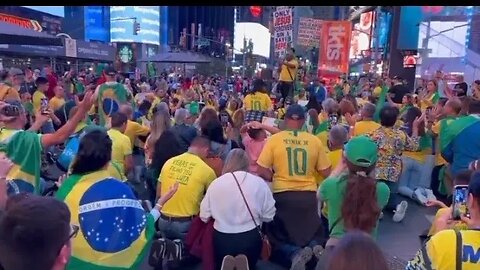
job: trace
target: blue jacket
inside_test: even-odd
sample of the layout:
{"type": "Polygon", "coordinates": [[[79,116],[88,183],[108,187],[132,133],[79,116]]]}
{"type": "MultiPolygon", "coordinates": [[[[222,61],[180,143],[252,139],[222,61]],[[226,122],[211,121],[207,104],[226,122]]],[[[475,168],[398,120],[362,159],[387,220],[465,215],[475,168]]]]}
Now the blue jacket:
{"type": "Polygon", "coordinates": [[[327,91],[325,87],[321,86],[310,85],[308,89],[309,94],[310,92],[310,97],[315,97],[318,103],[320,104],[325,100],[327,95],[327,91]]]}

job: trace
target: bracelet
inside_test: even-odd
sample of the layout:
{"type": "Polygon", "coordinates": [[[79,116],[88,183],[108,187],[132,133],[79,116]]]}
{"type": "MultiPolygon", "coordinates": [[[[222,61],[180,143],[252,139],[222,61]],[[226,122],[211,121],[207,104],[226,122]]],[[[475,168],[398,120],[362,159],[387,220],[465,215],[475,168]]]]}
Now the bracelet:
{"type": "Polygon", "coordinates": [[[161,210],[163,207],[164,206],[158,203],[154,205],[156,206],[155,207],[159,209],[157,210],[161,210]]]}

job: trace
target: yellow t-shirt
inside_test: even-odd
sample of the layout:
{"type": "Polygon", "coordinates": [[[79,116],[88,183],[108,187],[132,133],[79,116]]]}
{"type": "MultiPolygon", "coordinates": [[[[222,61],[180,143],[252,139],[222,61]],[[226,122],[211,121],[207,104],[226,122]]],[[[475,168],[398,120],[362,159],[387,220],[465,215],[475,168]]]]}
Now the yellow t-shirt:
{"type": "Polygon", "coordinates": [[[253,94],[248,94],[244,99],[245,110],[250,111],[248,110],[262,111],[266,112],[271,109],[272,105],[270,97],[267,94],[259,92],[257,92],[253,94]]]}
{"type": "Polygon", "coordinates": [[[16,100],[20,101],[21,99],[17,89],[5,83],[4,83],[0,85],[0,99],[1,101],[8,100],[16,100]]]}
{"type": "Polygon", "coordinates": [[[32,101],[35,113],[39,112],[41,108],[42,102],[43,99],[47,99],[46,95],[42,92],[37,90],[38,91],[35,91],[32,97],[32,101]]]}
{"type": "Polygon", "coordinates": [[[200,203],[204,196],[206,190],[210,184],[216,177],[215,173],[201,158],[196,155],[187,152],[183,154],[172,158],[164,164],[158,179],[161,185],[161,196],[164,196],[168,191],[176,182],[180,183],[177,191],[169,201],[165,203],[161,212],[167,216],[176,217],[189,217],[199,214],[200,203]]]}
{"type": "Polygon", "coordinates": [[[137,136],[146,136],[150,132],[149,128],[138,123],[130,120],[129,121],[128,119],[126,128],[124,134],[130,139],[132,148],[133,148],[137,136]]]}
{"type": "Polygon", "coordinates": [[[282,63],[281,70],[279,77],[279,81],[287,82],[291,82],[294,80],[297,73],[298,67],[298,63],[296,59],[291,59],[293,60],[287,62],[290,64],[294,64],[295,66],[295,68],[287,68],[287,66],[283,64],[282,63]],[[290,70],[290,74],[289,72],[290,70]],[[291,73],[291,77],[290,75],[291,73]]]}
{"type": "Polygon", "coordinates": [[[126,182],[127,180],[127,179],[119,164],[116,164],[118,163],[111,161],[113,162],[110,162],[107,168],[107,170],[110,176],[123,182],[126,182]]]}
{"type": "Polygon", "coordinates": [[[126,171],[125,170],[125,157],[126,157],[132,154],[132,149],[131,142],[128,136],[127,136],[123,134],[119,131],[115,129],[111,129],[107,132],[112,142],[112,161],[116,162],[119,166],[120,167],[122,172],[126,171]]]}
{"type": "Polygon", "coordinates": [[[424,111],[429,107],[434,105],[433,103],[433,99],[435,95],[433,94],[429,97],[424,97],[424,98],[420,100],[420,108],[423,112],[424,111]]]}
{"type": "MultiPolygon", "coordinates": [[[[440,123],[443,121],[437,121],[432,127],[432,132],[436,134],[437,136],[436,141],[436,145],[435,150],[436,148],[436,157],[435,166],[438,166],[447,164],[447,161],[442,157],[440,147],[440,123]]],[[[450,120],[447,120],[447,124],[449,121],[450,120]]]]}
{"type": "Polygon", "coordinates": [[[376,97],[379,97],[382,91],[382,87],[378,86],[376,87],[375,87],[373,91],[373,95],[376,97]]]}
{"type": "MultiPolygon", "coordinates": [[[[343,156],[343,149],[336,149],[338,150],[328,151],[328,149],[326,154],[328,158],[331,163],[331,166],[332,170],[339,164],[343,156]]],[[[325,178],[317,172],[316,171],[316,176],[317,184],[319,187],[325,178]]]]}
{"type": "Polygon", "coordinates": [[[358,136],[368,134],[378,129],[381,125],[374,121],[360,121],[355,124],[353,135],[356,136],[358,136]]]}
{"type": "Polygon", "coordinates": [[[326,154],[326,151],[321,142],[318,138],[308,132],[292,131],[283,131],[273,135],[266,143],[257,161],[257,164],[265,168],[272,168],[275,172],[273,178],[273,192],[292,191],[316,191],[317,187],[315,176],[315,172],[318,172],[330,168],[331,163],[326,154]]]}
{"type": "Polygon", "coordinates": [[[63,98],[59,98],[55,96],[49,101],[49,109],[53,111],[55,111],[61,108],[65,103],[65,99],[63,98]]]}
{"type": "MultiPolygon", "coordinates": [[[[456,269],[457,252],[456,251],[457,245],[456,234],[454,230],[444,230],[437,233],[427,242],[425,247],[420,250],[413,259],[409,261],[406,269],[427,269],[426,265],[431,265],[429,269],[442,270],[451,270],[456,269]]],[[[461,230],[462,248],[462,258],[461,256],[462,264],[461,269],[466,270],[479,270],[480,258],[479,254],[480,246],[480,231],[476,230],[461,230]]]]}

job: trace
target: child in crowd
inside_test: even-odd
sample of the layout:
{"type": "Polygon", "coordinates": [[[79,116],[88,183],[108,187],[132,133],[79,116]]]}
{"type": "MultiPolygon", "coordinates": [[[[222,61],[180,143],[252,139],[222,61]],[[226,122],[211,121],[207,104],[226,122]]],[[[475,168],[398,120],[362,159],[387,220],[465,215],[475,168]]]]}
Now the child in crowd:
{"type": "Polygon", "coordinates": [[[280,130],[274,127],[271,127],[255,121],[246,124],[240,129],[240,133],[242,137],[242,141],[246,151],[250,159],[250,173],[256,174],[258,169],[257,160],[261,153],[266,142],[267,138],[266,130],[267,131],[272,134],[279,132],[280,130]]]}

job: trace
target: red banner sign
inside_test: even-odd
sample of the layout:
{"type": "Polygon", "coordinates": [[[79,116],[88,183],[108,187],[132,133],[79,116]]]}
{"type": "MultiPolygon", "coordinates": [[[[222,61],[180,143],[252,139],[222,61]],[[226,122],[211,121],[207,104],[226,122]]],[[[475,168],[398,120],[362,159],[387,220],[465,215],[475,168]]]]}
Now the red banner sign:
{"type": "Polygon", "coordinates": [[[331,74],[339,74],[348,73],[349,65],[349,56],[352,28],[351,22],[347,21],[323,21],[322,28],[322,33],[320,43],[320,49],[319,62],[318,66],[320,75],[331,74]]]}
{"type": "Polygon", "coordinates": [[[0,21],[7,23],[16,25],[24,28],[31,29],[38,32],[42,32],[43,29],[39,22],[35,20],[31,20],[26,18],[19,17],[11,15],[0,13],[0,21]]]}

